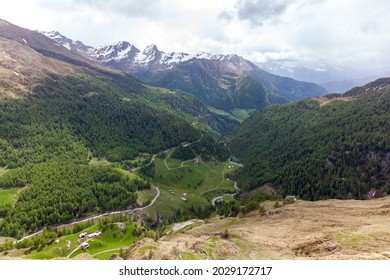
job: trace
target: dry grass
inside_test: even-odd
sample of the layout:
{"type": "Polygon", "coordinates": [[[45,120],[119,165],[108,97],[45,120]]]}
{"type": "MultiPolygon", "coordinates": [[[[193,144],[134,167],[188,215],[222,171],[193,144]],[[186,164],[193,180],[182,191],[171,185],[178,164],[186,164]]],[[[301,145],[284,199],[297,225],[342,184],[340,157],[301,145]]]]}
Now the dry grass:
{"type": "Polygon", "coordinates": [[[66,75],[67,74],[76,73],[75,67],[57,60],[45,57],[34,50],[18,42],[10,40],[4,38],[0,38],[0,74],[2,78],[0,86],[0,98],[8,97],[13,98],[21,98],[26,95],[31,93],[31,90],[41,81],[50,74],[66,75]]]}
{"type": "Polygon", "coordinates": [[[341,200],[330,200],[314,202],[301,201],[275,209],[270,208],[263,217],[256,211],[240,218],[214,219],[179,235],[162,237],[157,243],[151,240],[144,240],[140,243],[134,245],[132,252],[127,255],[127,259],[141,259],[147,257],[144,253],[134,248],[154,245],[152,259],[180,259],[184,258],[197,259],[348,259],[390,259],[390,197],[367,201],[341,200]],[[219,238],[227,227],[231,236],[228,240],[219,238]]]}
{"type": "Polygon", "coordinates": [[[350,101],[354,99],[350,97],[335,97],[331,98],[327,97],[318,97],[313,99],[319,102],[321,107],[322,107],[330,103],[338,100],[339,101],[350,101]]]}

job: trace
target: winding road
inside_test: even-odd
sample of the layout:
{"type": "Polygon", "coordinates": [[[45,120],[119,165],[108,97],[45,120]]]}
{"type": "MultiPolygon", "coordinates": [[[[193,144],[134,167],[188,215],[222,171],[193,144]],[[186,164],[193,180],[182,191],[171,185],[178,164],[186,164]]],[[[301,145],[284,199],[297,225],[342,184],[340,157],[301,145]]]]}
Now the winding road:
{"type": "MultiPolygon", "coordinates": [[[[85,222],[101,218],[107,216],[112,215],[123,214],[127,214],[125,213],[131,214],[135,212],[136,211],[141,211],[146,209],[152,206],[156,201],[160,195],[160,191],[158,187],[155,187],[157,191],[156,195],[150,203],[146,206],[138,208],[126,210],[109,212],[97,215],[80,220],[70,223],[64,224],[57,226],[57,229],[60,229],[64,227],[71,226],[76,224],[85,222]]],[[[34,233],[24,237],[16,242],[20,242],[26,239],[30,238],[43,232],[43,230],[41,230],[34,233]]]]}
{"type": "MultiPolygon", "coordinates": [[[[101,218],[106,216],[113,215],[130,213],[134,213],[136,211],[141,211],[146,209],[152,206],[156,201],[160,195],[160,191],[158,187],[156,187],[157,193],[149,205],[143,207],[121,211],[117,211],[109,212],[97,215],[80,220],[75,221],[70,223],[62,224],[57,226],[57,229],[61,229],[64,227],[70,226],[81,223],[101,218]]],[[[154,161],[156,156],[167,152],[172,150],[165,160],[165,164],[168,170],[172,170],[182,168],[185,163],[195,160],[195,159],[190,160],[182,162],[181,166],[172,169],[168,167],[166,163],[166,159],[169,158],[172,153],[174,148],[178,147],[181,145],[165,150],[153,155],[149,163],[144,166],[150,165],[154,161]]],[[[16,241],[16,243],[20,242],[26,239],[30,238],[43,232],[43,230],[38,230],[40,231],[35,232],[16,241]]],[[[216,197],[212,199],[212,205],[215,206],[215,201],[227,195],[235,196],[237,193],[232,194],[225,194],[221,196],[216,197]]],[[[232,164],[242,167],[244,165],[231,161],[229,156],[228,162],[232,164]]],[[[203,134],[202,134],[199,139],[192,142],[186,145],[192,145],[193,143],[201,141],[203,134]]],[[[233,180],[234,184],[234,188],[238,191],[240,190],[237,186],[237,182],[233,180]]],[[[138,167],[131,170],[132,171],[136,171],[142,167],[138,167]]],[[[233,181],[228,178],[227,179],[229,181],[233,181]]],[[[223,179],[220,185],[223,183],[223,179]]],[[[218,188],[219,184],[217,187],[218,188]]]]}
{"type": "Polygon", "coordinates": [[[242,167],[243,167],[243,164],[238,163],[230,160],[232,159],[229,157],[228,162],[235,165],[242,167]]]}
{"type": "MultiPolygon", "coordinates": [[[[178,167],[172,168],[168,167],[167,163],[167,159],[169,159],[171,155],[175,150],[176,147],[172,148],[171,148],[172,150],[165,159],[164,162],[164,163],[166,167],[169,171],[175,170],[181,168],[183,168],[185,163],[193,161],[196,161],[196,157],[192,159],[185,161],[181,162],[181,165],[178,167]]],[[[190,143],[186,144],[185,148],[186,147],[192,145],[194,143],[201,141],[202,137],[203,139],[203,134],[202,134],[199,139],[190,143]]],[[[167,150],[167,151],[163,151],[165,152],[169,151],[170,149],[167,150]]],[[[181,145],[177,146],[178,147],[181,145]]]]}
{"type": "Polygon", "coordinates": [[[241,190],[238,187],[238,183],[235,181],[228,178],[226,180],[230,182],[234,182],[233,183],[234,188],[238,191],[237,192],[232,194],[228,193],[222,195],[217,197],[213,198],[211,202],[214,207],[215,207],[215,202],[220,199],[221,199],[225,196],[229,196],[233,197],[241,190]]]}

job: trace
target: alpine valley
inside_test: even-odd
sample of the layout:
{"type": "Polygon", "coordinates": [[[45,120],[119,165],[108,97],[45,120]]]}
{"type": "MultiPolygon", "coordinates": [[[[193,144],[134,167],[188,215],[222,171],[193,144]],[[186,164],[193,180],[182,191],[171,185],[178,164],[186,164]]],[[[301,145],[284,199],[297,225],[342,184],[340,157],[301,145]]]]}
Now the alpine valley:
{"type": "Polygon", "coordinates": [[[99,47],[92,47],[66,37],[55,31],[46,32],[31,31],[0,19],[0,259],[292,259],[296,258],[331,259],[387,259],[390,251],[390,201],[387,195],[390,190],[390,78],[383,78],[341,94],[328,94],[322,86],[268,73],[239,55],[218,55],[201,52],[195,54],[162,52],[154,44],[141,51],[126,41],[99,47]]]}
{"type": "Polygon", "coordinates": [[[274,75],[262,70],[249,61],[237,55],[214,55],[202,52],[193,55],[185,53],[166,53],[158,50],[155,45],[151,45],[141,51],[128,42],[124,41],[95,48],[89,46],[85,46],[82,42],[69,39],[57,32],[42,32],[56,43],[73,52],[91,60],[118,70],[121,70],[134,76],[149,84],[174,90],[181,90],[189,93],[199,98],[205,105],[231,114],[239,118],[234,109],[250,111],[264,107],[270,104],[281,104],[286,102],[325,94],[327,90],[315,84],[296,81],[292,79],[274,75]]]}

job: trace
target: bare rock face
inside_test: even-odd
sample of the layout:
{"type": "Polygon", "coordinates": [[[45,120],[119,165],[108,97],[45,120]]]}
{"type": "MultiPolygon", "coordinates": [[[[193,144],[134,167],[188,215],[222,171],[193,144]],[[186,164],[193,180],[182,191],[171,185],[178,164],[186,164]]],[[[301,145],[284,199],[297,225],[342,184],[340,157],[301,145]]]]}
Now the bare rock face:
{"type": "Polygon", "coordinates": [[[326,243],[324,247],[325,251],[329,251],[327,252],[334,251],[337,247],[337,245],[333,243],[326,243]]]}

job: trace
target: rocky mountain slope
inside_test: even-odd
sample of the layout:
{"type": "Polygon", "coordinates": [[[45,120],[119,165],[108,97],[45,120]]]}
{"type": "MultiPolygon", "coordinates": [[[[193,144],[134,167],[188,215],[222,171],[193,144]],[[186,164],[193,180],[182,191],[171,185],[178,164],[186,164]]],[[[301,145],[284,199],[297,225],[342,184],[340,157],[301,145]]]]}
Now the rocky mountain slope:
{"type": "MultiPolygon", "coordinates": [[[[390,258],[390,240],[388,235],[390,222],[389,213],[390,197],[367,201],[345,200],[331,200],[311,202],[300,201],[274,209],[274,202],[265,202],[261,204],[265,209],[263,214],[252,212],[236,218],[210,219],[202,223],[195,221],[190,221],[186,223],[188,229],[180,233],[162,237],[158,242],[151,239],[143,239],[129,248],[126,253],[126,259],[182,259],[186,260],[201,259],[246,259],[283,259],[287,260],[298,259],[350,260],[355,259],[371,259],[386,260],[390,258]],[[191,227],[191,223],[196,226],[191,227]]],[[[181,224],[175,224],[173,228],[180,228],[181,224]]]]}

